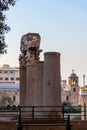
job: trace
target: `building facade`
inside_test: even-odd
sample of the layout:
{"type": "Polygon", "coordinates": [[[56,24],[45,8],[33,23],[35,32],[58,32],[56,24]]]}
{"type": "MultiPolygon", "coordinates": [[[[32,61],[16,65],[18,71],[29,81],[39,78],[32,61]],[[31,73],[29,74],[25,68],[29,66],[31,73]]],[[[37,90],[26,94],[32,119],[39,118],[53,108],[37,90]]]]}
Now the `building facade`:
{"type": "MultiPolygon", "coordinates": [[[[14,105],[19,105],[20,104],[19,97],[20,94],[19,89],[19,80],[20,82],[19,73],[19,68],[17,67],[11,67],[7,64],[3,64],[5,65],[0,66],[0,105],[1,105],[3,98],[9,97],[10,99],[11,97],[11,101],[12,100],[14,105]]],[[[8,101],[7,104],[5,105],[8,105],[8,101]]]]}
{"type": "Polygon", "coordinates": [[[20,96],[19,88],[19,84],[0,84],[0,106],[4,105],[3,104],[3,101],[1,100],[5,100],[3,99],[8,100],[4,102],[4,104],[5,106],[10,105],[19,105],[19,94],[20,96]],[[8,98],[10,98],[12,103],[10,104],[9,105],[8,98]]]}
{"type": "Polygon", "coordinates": [[[73,106],[76,105],[74,106],[78,105],[79,91],[78,77],[74,72],[73,70],[72,72],[68,78],[68,83],[67,85],[65,81],[65,85],[63,80],[62,86],[61,89],[62,87],[61,94],[62,98],[62,102],[67,101],[65,102],[70,102],[72,106],[73,104],[73,106]]]}
{"type": "Polygon", "coordinates": [[[5,84],[3,83],[10,84],[19,84],[19,79],[20,81],[19,76],[19,68],[17,67],[11,67],[7,64],[4,64],[4,65],[0,67],[0,84],[5,84]]]}

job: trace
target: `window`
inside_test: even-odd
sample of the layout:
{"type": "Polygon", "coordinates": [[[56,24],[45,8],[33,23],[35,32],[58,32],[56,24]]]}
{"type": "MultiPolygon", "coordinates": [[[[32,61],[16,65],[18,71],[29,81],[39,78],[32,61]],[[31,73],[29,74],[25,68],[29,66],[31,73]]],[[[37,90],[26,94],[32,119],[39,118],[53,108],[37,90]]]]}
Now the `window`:
{"type": "Polygon", "coordinates": [[[17,80],[19,80],[18,76],[16,79],[17,80]]]}
{"type": "Polygon", "coordinates": [[[15,101],[16,97],[14,95],[13,97],[13,101],[15,101]]]}
{"type": "Polygon", "coordinates": [[[13,76],[12,78],[11,76],[11,80],[14,80],[13,76]]]}
{"type": "Polygon", "coordinates": [[[3,80],[2,76],[1,78],[0,76],[0,80],[3,80]]]}
{"type": "Polygon", "coordinates": [[[76,92],[76,88],[73,88],[73,92],[76,92]]]}
{"type": "Polygon", "coordinates": [[[9,73],[6,71],[4,71],[4,73],[9,73]]]}
{"type": "Polygon", "coordinates": [[[6,90],[3,91],[6,92],[6,90]]]}
{"type": "Polygon", "coordinates": [[[10,71],[10,73],[13,73],[13,71],[10,71]]]}
{"type": "Polygon", "coordinates": [[[15,93],[17,96],[17,91],[15,93]]]}
{"type": "Polygon", "coordinates": [[[68,95],[67,97],[66,95],[66,101],[70,100],[69,99],[68,95]]]}
{"type": "Polygon", "coordinates": [[[5,77],[5,80],[8,80],[8,77],[5,77]]]}

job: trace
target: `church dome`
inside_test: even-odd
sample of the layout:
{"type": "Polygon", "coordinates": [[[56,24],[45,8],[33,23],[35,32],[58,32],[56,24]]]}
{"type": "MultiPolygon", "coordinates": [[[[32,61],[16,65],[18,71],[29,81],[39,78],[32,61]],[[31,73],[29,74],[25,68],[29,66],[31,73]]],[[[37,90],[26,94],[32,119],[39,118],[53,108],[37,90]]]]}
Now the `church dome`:
{"type": "Polygon", "coordinates": [[[74,73],[74,70],[72,70],[72,74],[71,72],[70,77],[75,78],[78,76],[74,73]]]}

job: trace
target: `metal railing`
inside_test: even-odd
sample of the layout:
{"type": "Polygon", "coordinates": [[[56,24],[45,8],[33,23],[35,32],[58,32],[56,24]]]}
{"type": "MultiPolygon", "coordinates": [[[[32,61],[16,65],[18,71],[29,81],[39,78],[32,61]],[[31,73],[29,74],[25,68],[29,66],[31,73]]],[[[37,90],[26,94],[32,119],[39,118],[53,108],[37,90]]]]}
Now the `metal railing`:
{"type": "Polygon", "coordinates": [[[23,130],[21,129],[25,126],[32,126],[30,125],[35,126],[65,126],[66,128],[66,130],[71,130],[70,118],[69,114],[67,117],[64,117],[64,114],[61,113],[63,112],[61,107],[59,106],[20,106],[19,109],[19,113],[18,122],[17,126],[18,130],[23,130]]]}
{"type": "Polygon", "coordinates": [[[22,106],[16,107],[18,108],[14,111],[15,110],[0,110],[0,121],[5,121],[16,120],[18,122],[17,127],[18,125],[18,130],[22,130],[23,125],[36,125],[34,124],[39,125],[43,124],[46,125],[53,125],[51,126],[58,125],[64,125],[66,126],[66,130],[70,130],[71,129],[71,126],[70,121],[73,120],[87,120],[87,106],[85,105],[83,106],[63,106],[65,107],[57,106],[22,106]],[[23,121],[24,119],[25,123],[23,121]],[[68,128],[69,126],[70,128],[68,128]]]}
{"type": "Polygon", "coordinates": [[[19,110],[21,110],[22,114],[25,113],[26,113],[25,116],[27,114],[31,117],[33,118],[37,116],[41,117],[45,117],[49,115],[50,117],[51,113],[53,115],[57,115],[55,114],[60,115],[63,117],[68,117],[66,116],[70,115],[70,119],[73,120],[87,120],[87,106],[63,106],[65,107],[59,106],[21,106],[20,105],[19,110]],[[75,118],[75,117],[79,117],[80,118],[75,118]]]}
{"type": "Polygon", "coordinates": [[[82,106],[63,106],[65,107],[57,106],[18,106],[17,109],[13,110],[8,110],[10,109],[6,110],[0,110],[0,122],[2,117],[4,118],[5,117],[10,117],[14,116],[15,118],[16,119],[17,119],[20,112],[21,112],[21,116],[22,115],[24,114],[25,116],[28,115],[33,118],[37,116],[40,117],[45,117],[49,115],[50,116],[51,114],[54,115],[58,114],[62,116],[63,117],[67,117],[67,115],[70,115],[70,120],[87,120],[87,106],[86,105],[82,106]],[[76,119],[75,117],[80,117],[76,119]]]}

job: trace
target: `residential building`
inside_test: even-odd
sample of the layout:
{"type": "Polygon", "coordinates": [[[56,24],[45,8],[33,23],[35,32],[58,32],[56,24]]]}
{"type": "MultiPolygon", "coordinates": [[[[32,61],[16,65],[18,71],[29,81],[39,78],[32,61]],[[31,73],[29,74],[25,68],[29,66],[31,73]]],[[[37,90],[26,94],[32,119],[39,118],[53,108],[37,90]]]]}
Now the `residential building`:
{"type": "Polygon", "coordinates": [[[4,83],[2,84],[6,83],[11,84],[19,84],[19,79],[20,81],[19,76],[19,68],[17,67],[11,67],[7,64],[4,64],[4,65],[0,67],[0,83],[4,83]]]}

